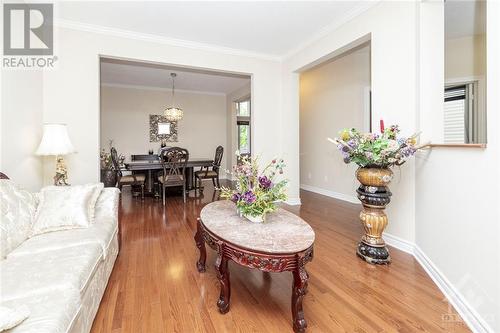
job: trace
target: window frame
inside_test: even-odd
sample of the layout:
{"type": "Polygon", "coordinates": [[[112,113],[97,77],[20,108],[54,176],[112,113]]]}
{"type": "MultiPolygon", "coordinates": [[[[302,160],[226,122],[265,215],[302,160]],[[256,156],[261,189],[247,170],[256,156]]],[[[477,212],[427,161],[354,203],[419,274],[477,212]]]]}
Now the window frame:
{"type": "Polygon", "coordinates": [[[251,142],[251,119],[252,109],[250,96],[246,98],[242,99],[235,102],[236,119],[237,139],[238,151],[240,151],[241,155],[246,155],[251,156],[252,147],[251,142]],[[242,152],[241,147],[240,126],[248,126],[248,152],[242,152]],[[248,116],[239,115],[240,103],[248,103],[248,116]]]}
{"type": "Polygon", "coordinates": [[[465,101],[464,106],[464,142],[459,142],[467,144],[472,143],[477,143],[479,139],[478,134],[479,111],[478,100],[479,82],[476,80],[471,80],[462,82],[446,83],[444,91],[444,103],[462,99],[465,101]],[[446,92],[455,90],[464,90],[464,94],[460,96],[456,96],[446,97],[446,92]]]}

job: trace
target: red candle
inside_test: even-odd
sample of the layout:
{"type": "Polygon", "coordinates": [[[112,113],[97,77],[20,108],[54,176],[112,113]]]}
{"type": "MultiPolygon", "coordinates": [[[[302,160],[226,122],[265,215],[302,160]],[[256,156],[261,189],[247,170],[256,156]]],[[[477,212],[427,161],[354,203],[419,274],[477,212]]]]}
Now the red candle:
{"type": "Polygon", "coordinates": [[[384,127],[384,122],[381,118],[380,123],[380,129],[381,133],[383,133],[385,128],[384,127]]]}

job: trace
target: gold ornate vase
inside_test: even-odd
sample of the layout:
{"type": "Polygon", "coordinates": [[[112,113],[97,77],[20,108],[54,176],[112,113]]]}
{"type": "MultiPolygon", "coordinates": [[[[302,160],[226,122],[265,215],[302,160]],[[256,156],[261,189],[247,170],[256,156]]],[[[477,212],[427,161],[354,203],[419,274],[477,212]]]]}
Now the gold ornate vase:
{"type": "Polygon", "coordinates": [[[393,172],[387,168],[359,168],[356,172],[356,177],[361,184],[357,190],[357,195],[363,206],[363,209],[360,214],[360,219],[364,229],[365,233],[362,237],[357,249],[357,255],[364,260],[372,264],[386,264],[390,263],[390,255],[383,239],[382,234],[388,222],[388,218],[384,211],[385,207],[390,201],[391,193],[387,186],[393,178],[393,172]]]}

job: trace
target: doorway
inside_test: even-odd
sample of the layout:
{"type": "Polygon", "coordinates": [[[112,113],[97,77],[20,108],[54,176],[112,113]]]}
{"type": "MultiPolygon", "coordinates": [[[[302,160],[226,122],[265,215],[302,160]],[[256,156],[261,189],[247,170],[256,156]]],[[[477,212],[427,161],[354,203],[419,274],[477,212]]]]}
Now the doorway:
{"type": "Polygon", "coordinates": [[[338,136],[339,131],[345,128],[355,128],[366,133],[371,130],[371,68],[370,62],[371,47],[370,42],[366,42],[300,73],[300,101],[299,105],[300,127],[300,188],[351,202],[359,203],[354,195],[356,186],[355,180],[352,175],[356,166],[350,165],[345,165],[336,147],[327,141],[328,137],[332,138],[338,136]]]}

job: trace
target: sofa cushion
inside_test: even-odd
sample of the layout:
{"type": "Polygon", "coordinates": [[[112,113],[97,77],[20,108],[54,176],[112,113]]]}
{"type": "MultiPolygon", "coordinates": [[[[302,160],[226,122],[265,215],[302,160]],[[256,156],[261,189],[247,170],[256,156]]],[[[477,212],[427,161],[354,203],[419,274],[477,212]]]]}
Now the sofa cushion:
{"type": "Polygon", "coordinates": [[[69,331],[73,323],[74,318],[78,313],[80,305],[80,296],[77,291],[69,289],[54,292],[50,292],[39,294],[35,296],[19,298],[8,301],[2,301],[2,305],[9,307],[13,307],[26,306],[30,313],[27,319],[19,325],[8,331],[10,333],[65,333],[69,331]]]}
{"type": "Polygon", "coordinates": [[[106,258],[110,242],[117,232],[118,226],[118,218],[119,190],[115,188],[104,188],[101,192],[97,200],[95,207],[95,216],[94,223],[88,228],[66,230],[41,234],[30,238],[9,254],[9,258],[28,255],[32,255],[37,253],[61,249],[73,246],[78,246],[93,243],[97,243],[102,247],[103,253],[103,257],[106,258]]]}
{"type": "Polygon", "coordinates": [[[69,247],[52,251],[40,252],[33,255],[10,257],[0,262],[0,299],[5,301],[25,297],[29,297],[49,292],[73,289],[83,293],[88,281],[92,276],[98,264],[102,259],[102,248],[97,242],[84,245],[69,247]]]}
{"type": "Polygon", "coordinates": [[[71,186],[49,186],[42,189],[40,193],[40,200],[32,230],[32,234],[35,235],[47,232],[76,228],[81,228],[88,227],[94,220],[95,205],[103,188],[103,183],[91,184],[71,186]]]}
{"type": "Polygon", "coordinates": [[[76,246],[83,246],[89,244],[97,244],[101,247],[103,257],[106,258],[109,245],[113,237],[117,232],[117,221],[106,220],[94,224],[88,228],[67,230],[55,232],[46,233],[32,237],[23,243],[16,249],[9,253],[8,258],[12,258],[29,255],[35,255],[42,252],[58,250],[76,246]]]}
{"type": "Polygon", "coordinates": [[[37,207],[37,200],[35,196],[29,192],[24,190],[9,180],[2,179],[0,182],[0,211],[1,215],[0,228],[0,259],[4,257],[29,237],[31,226],[37,207]]]}

